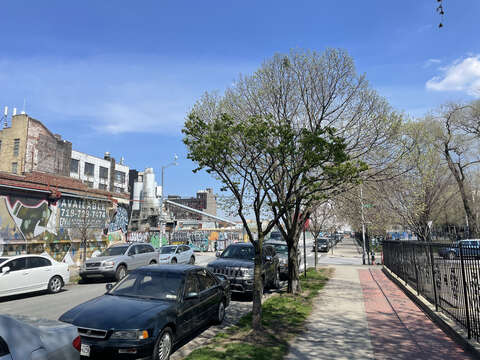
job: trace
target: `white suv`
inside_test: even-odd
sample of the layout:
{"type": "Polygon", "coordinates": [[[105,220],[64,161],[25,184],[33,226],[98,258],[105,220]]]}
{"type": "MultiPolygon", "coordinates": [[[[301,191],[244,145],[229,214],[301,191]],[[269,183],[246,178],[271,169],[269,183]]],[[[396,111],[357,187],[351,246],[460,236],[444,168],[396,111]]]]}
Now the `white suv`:
{"type": "Polygon", "coordinates": [[[170,263],[174,264],[178,263],[189,264],[195,264],[195,258],[193,249],[189,246],[185,245],[170,245],[168,246],[163,246],[158,249],[159,255],[159,263],[170,263]]]}

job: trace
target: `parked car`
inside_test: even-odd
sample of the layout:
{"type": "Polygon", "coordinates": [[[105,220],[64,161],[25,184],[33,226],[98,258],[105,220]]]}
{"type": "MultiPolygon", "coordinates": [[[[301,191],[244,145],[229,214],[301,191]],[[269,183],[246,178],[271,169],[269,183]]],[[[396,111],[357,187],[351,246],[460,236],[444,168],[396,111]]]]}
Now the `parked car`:
{"type": "Polygon", "coordinates": [[[41,326],[34,326],[26,321],[22,320],[6,315],[0,315],[0,360],[24,360],[28,359],[43,360],[76,360],[80,358],[79,351],[80,340],[77,330],[75,326],[50,321],[41,326]]]}
{"type": "Polygon", "coordinates": [[[65,263],[60,263],[49,257],[40,255],[19,255],[11,257],[0,257],[0,297],[44,290],[48,290],[51,293],[58,293],[65,284],[69,282],[70,276],[68,265],[65,263]]]}
{"type": "MultiPolygon", "coordinates": [[[[281,279],[288,279],[288,247],[286,241],[271,240],[267,240],[266,244],[273,246],[277,255],[279,259],[279,271],[281,279]]],[[[298,265],[300,266],[302,261],[302,257],[299,250],[298,255],[298,265]]]]}
{"type": "MultiPolygon", "coordinates": [[[[214,273],[224,275],[230,280],[231,292],[251,294],[253,290],[254,268],[254,262],[255,250],[252,244],[248,243],[237,243],[229,245],[222,253],[217,253],[218,258],[206,266],[214,273]]],[[[263,268],[262,273],[263,283],[265,288],[280,288],[280,268],[279,259],[276,253],[275,248],[271,245],[265,245],[263,249],[263,268]]]]}
{"type": "Polygon", "coordinates": [[[210,323],[222,323],[230,300],[230,290],[228,280],[215,276],[207,269],[193,265],[180,265],[162,265],[142,267],[129,273],[125,278],[114,286],[107,284],[106,294],[79,305],[62,315],[59,320],[76,325],[81,338],[81,355],[89,359],[168,359],[174,344],[210,323]]]}
{"type": "Polygon", "coordinates": [[[317,251],[326,252],[328,252],[330,247],[330,242],[328,238],[320,237],[319,237],[315,239],[312,251],[315,251],[315,246],[317,247],[317,251]]]}
{"type": "Polygon", "coordinates": [[[450,246],[440,247],[438,251],[439,256],[443,257],[443,258],[452,260],[460,257],[460,244],[461,244],[464,257],[471,257],[480,258],[480,239],[464,239],[466,240],[461,240],[455,243],[450,246]]]}
{"type": "Polygon", "coordinates": [[[130,271],[145,265],[154,264],[158,264],[158,255],[153,246],[147,243],[119,243],[111,246],[103,251],[100,256],[88,259],[80,269],[79,273],[83,281],[87,281],[90,277],[97,277],[114,278],[118,281],[122,279],[130,271]]]}
{"type": "Polygon", "coordinates": [[[163,246],[158,249],[159,255],[159,263],[169,263],[176,264],[174,263],[187,264],[195,264],[195,259],[194,250],[190,246],[186,245],[171,245],[167,246],[163,246]]]}

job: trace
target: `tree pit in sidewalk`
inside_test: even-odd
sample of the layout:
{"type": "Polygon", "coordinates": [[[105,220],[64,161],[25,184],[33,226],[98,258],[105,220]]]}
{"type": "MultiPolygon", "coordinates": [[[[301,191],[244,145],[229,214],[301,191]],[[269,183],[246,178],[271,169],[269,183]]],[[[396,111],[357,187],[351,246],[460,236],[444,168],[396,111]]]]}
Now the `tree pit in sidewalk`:
{"type": "Polygon", "coordinates": [[[306,320],[313,310],[313,301],[330,277],[333,269],[324,268],[316,270],[312,268],[307,270],[307,278],[300,277],[302,292],[296,295],[284,293],[272,296],[262,304],[262,320],[263,330],[259,332],[254,332],[251,327],[251,313],[244,316],[239,320],[238,324],[218,333],[207,345],[195,350],[184,359],[191,360],[224,360],[228,359],[237,360],[251,359],[258,360],[281,360],[288,352],[288,343],[292,338],[301,333],[306,320]]]}

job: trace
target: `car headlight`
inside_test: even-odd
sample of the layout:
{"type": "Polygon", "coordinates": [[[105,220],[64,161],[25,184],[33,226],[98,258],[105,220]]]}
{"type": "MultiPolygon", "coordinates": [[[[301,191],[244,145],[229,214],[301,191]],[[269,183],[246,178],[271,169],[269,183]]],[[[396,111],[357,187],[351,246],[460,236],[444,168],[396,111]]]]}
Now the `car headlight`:
{"type": "Polygon", "coordinates": [[[252,278],[254,277],[254,268],[240,268],[241,272],[242,270],[243,277],[252,278]]]}
{"type": "Polygon", "coordinates": [[[103,264],[103,266],[113,266],[115,263],[115,261],[104,261],[103,264]]]}
{"type": "Polygon", "coordinates": [[[149,334],[147,330],[121,330],[119,331],[114,331],[111,337],[111,339],[134,340],[138,340],[145,339],[149,338],[149,334]]]}

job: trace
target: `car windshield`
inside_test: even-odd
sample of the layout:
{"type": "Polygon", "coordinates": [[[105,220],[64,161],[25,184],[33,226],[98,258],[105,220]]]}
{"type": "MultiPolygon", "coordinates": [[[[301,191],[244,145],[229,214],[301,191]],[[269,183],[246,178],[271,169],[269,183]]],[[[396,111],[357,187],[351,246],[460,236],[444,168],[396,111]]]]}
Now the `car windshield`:
{"type": "Polygon", "coordinates": [[[320,244],[326,244],[328,240],[326,239],[317,239],[317,243],[320,244]]]}
{"type": "Polygon", "coordinates": [[[165,246],[160,248],[160,253],[163,254],[169,254],[174,253],[177,248],[177,246],[165,246]]]}
{"type": "Polygon", "coordinates": [[[108,294],[110,295],[130,297],[149,299],[170,300],[175,301],[180,294],[182,286],[183,273],[167,272],[152,271],[152,272],[145,271],[133,272],[128,275],[111,290],[108,294]]]}
{"type": "Polygon", "coordinates": [[[286,254],[288,254],[288,249],[287,245],[279,244],[273,244],[277,253],[286,254]]]}
{"type": "Polygon", "coordinates": [[[230,246],[222,253],[221,258],[227,258],[246,259],[250,260],[254,259],[255,253],[253,246],[230,246]]]}
{"type": "Polygon", "coordinates": [[[112,256],[123,255],[128,248],[130,246],[126,245],[128,246],[117,246],[108,248],[103,251],[100,256],[112,256]]]}

